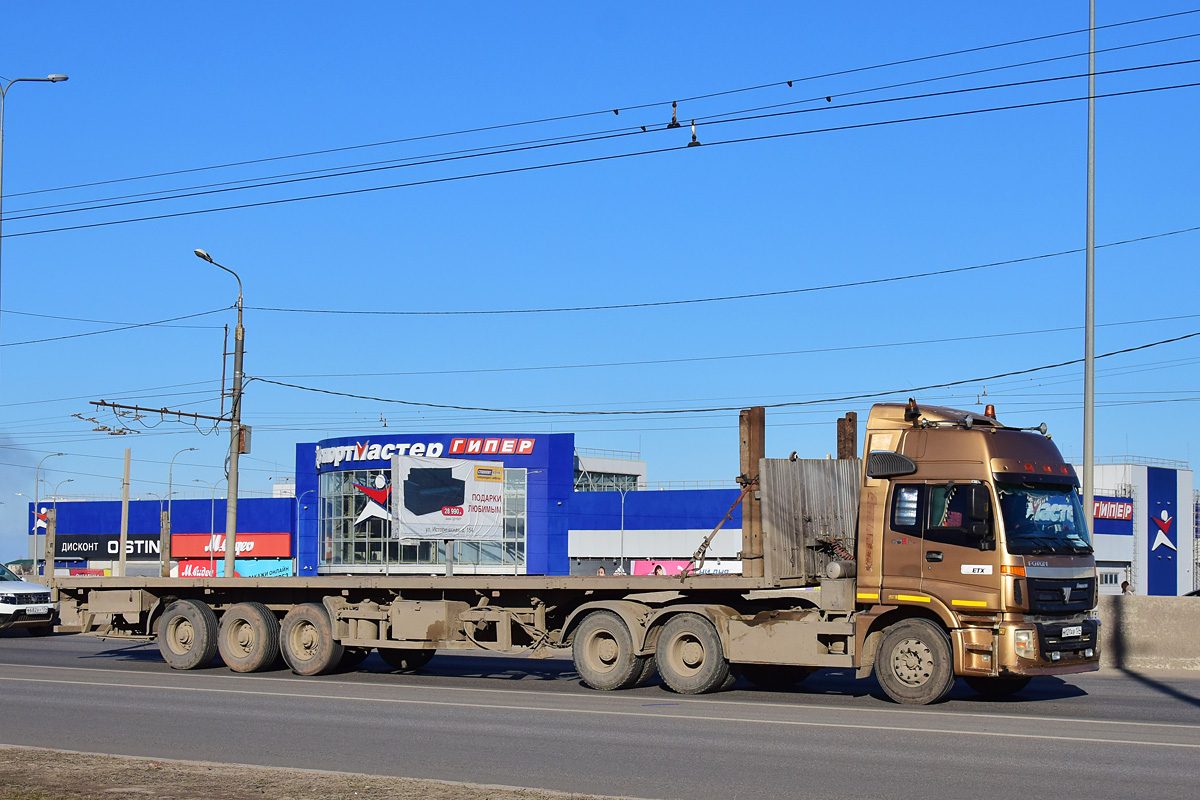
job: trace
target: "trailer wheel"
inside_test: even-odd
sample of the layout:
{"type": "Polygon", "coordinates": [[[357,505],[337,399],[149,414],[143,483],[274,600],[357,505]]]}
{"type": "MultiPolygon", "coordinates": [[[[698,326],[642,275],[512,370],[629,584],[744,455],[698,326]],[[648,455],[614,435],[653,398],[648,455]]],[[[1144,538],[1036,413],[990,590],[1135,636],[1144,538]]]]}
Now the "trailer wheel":
{"type": "Polygon", "coordinates": [[[634,655],[632,637],[624,621],[615,613],[603,610],[590,612],[581,622],[574,635],[572,650],[575,669],[586,684],[598,690],[611,690],[631,688],[644,676],[647,660],[634,655]]]}
{"type": "Polygon", "coordinates": [[[389,667],[396,671],[407,672],[418,670],[426,665],[435,656],[436,650],[430,649],[402,648],[379,648],[379,653],[381,657],[389,667]]]}
{"type": "Polygon", "coordinates": [[[977,676],[975,677],[966,677],[965,681],[971,689],[984,696],[994,698],[1008,696],[1019,692],[1027,686],[1031,679],[1030,677],[1010,678],[988,677],[977,676]]]}
{"type": "Polygon", "coordinates": [[[632,684],[627,688],[636,688],[649,684],[657,672],[657,661],[654,653],[646,656],[636,656],[640,664],[638,673],[632,684]]]}
{"type": "Polygon", "coordinates": [[[216,616],[210,607],[202,601],[191,599],[174,601],[163,613],[159,620],[157,632],[160,652],[170,668],[181,670],[202,668],[210,664],[216,655],[218,644],[218,628],[216,616]]]}
{"type": "Polygon", "coordinates": [[[741,664],[734,667],[735,672],[752,684],[760,688],[771,690],[782,690],[790,688],[803,681],[816,670],[809,667],[786,665],[762,664],[741,664]]]}
{"type": "Polygon", "coordinates": [[[344,669],[348,670],[353,669],[362,663],[372,652],[372,648],[364,647],[344,647],[343,655],[338,665],[339,669],[344,669]]]}
{"type": "Polygon", "coordinates": [[[295,674],[306,676],[316,675],[328,672],[336,668],[342,657],[344,649],[341,643],[334,639],[332,623],[325,607],[317,603],[305,603],[295,607],[288,612],[281,625],[281,650],[285,661],[295,674]]]}
{"type": "Polygon", "coordinates": [[[233,671],[243,673],[259,671],[269,667],[278,659],[280,648],[280,624],[273,612],[262,603],[249,602],[235,604],[222,615],[218,639],[218,649],[224,663],[233,671]]]}
{"type": "Polygon", "coordinates": [[[723,688],[730,677],[730,666],[724,656],[720,637],[712,623],[698,614],[685,613],[671,618],[665,625],[660,635],[656,654],[659,673],[668,687],[681,694],[701,694],[723,688]]]}
{"type": "Polygon", "coordinates": [[[886,630],[876,655],[875,666],[878,681],[887,695],[897,703],[911,705],[923,705],[939,702],[951,691],[955,678],[952,666],[952,651],[949,637],[939,626],[925,619],[911,619],[895,624],[886,630]]]}

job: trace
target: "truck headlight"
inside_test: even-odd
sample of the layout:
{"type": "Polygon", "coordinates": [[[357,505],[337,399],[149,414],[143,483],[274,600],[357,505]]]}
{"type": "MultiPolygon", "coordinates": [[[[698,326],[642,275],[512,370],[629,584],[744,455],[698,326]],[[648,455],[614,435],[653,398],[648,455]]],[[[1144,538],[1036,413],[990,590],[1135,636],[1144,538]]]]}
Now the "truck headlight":
{"type": "Polygon", "coordinates": [[[1036,643],[1035,631],[1027,629],[1019,629],[1014,632],[1014,646],[1017,655],[1024,658],[1032,659],[1036,657],[1037,650],[1036,643]]]}

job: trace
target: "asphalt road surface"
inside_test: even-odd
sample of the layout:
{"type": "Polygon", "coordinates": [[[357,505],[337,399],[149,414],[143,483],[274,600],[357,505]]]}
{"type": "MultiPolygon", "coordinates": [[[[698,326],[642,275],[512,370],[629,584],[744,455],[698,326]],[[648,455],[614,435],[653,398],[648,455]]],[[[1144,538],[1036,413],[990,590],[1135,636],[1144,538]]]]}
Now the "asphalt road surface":
{"type": "Polygon", "coordinates": [[[789,692],[766,692],[741,684],[723,693],[698,697],[675,696],[658,684],[613,694],[583,687],[568,660],[537,660],[442,652],[419,674],[393,674],[376,654],[352,672],[302,679],[282,670],[241,676],[221,666],[181,673],[167,669],[154,645],[71,635],[35,638],[20,632],[0,632],[1,742],[90,752],[312,768],[651,798],[942,798],[999,797],[1194,798],[1200,783],[1200,674],[1182,672],[1104,672],[1035,681],[1021,696],[985,702],[960,682],[948,702],[920,709],[890,703],[873,680],[856,681],[849,671],[825,670],[789,692]]]}

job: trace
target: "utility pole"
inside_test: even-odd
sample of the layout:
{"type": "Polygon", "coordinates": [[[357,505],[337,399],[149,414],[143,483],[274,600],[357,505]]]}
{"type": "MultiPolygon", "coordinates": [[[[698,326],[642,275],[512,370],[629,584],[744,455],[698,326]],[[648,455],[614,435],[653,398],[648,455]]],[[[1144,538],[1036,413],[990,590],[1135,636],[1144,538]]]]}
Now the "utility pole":
{"type": "Polygon", "coordinates": [[[748,488],[742,507],[742,574],[746,577],[763,577],[764,571],[762,527],[761,494],[759,490],[759,472],[760,460],[765,457],[765,407],[753,407],[741,410],[739,417],[740,455],[740,472],[739,483],[748,488]]]}
{"type": "Polygon", "coordinates": [[[238,487],[238,458],[243,449],[243,435],[240,420],[243,379],[244,338],[242,282],[236,272],[218,263],[204,249],[194,249],[196,256],[233,275],[238,283],[237,314],[237,325],[235,331],[234,371],[231,400],[230,427],[231,436],[228,460],[226,538],[225,577],[233,577],[236,557],[236,534],[238,487]]]}
{"type": "Polygon", "coordinates": [[[126,548],[128,536],[130,468],[131,450],[126,447],[124,459],[124,468],[122,486],[122,495],[121,518],[119,541],[118,571],[120,577],[126,577],[126,548]]]}
{"type": "Polygon", "coordinates": [[[1087,153],[1086,249],[1085,280],[1086,285],[1085,318],[1083,474],[1083,503],[1088,534],[1094,531],[1094,399],[1095,379],[1094,356],[1094,254],[1095,120],[1095,1],[1091,0],[1090,7],[1089,36],[1088,117],[1087,153]]]}

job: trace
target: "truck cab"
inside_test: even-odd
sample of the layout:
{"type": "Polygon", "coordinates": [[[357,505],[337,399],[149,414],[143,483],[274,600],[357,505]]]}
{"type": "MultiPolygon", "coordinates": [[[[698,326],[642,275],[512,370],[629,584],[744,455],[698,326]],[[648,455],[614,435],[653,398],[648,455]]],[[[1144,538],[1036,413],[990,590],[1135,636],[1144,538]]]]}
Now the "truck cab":
{"type": "Polygon", "coordinates": [[[868,617],[877,617],[860,650],[890,694],[911,695],[915,702],[931,702],[930,692],[947,693],[955,674],[982,693],[998,696],[1020,690],[1035,676],[1093,671],[1099,668],[1099,622],[1088,615],[1096,603],[1097,584],[1095,562],[1073,467],[1067,464],[1045,430],[1013,428],[1001,424],[992,412],[982,415],[942,407],[920,407],[912,403],[875,405],[868,419],[858,537],[857,607],[868,617]],[[953,676],[932,675],[938,642],[928,641],[936,627],[949,640],[953,658],[953,676]],[[895,635],[895,620],[913,620],[909,635],[895,635]]]}

